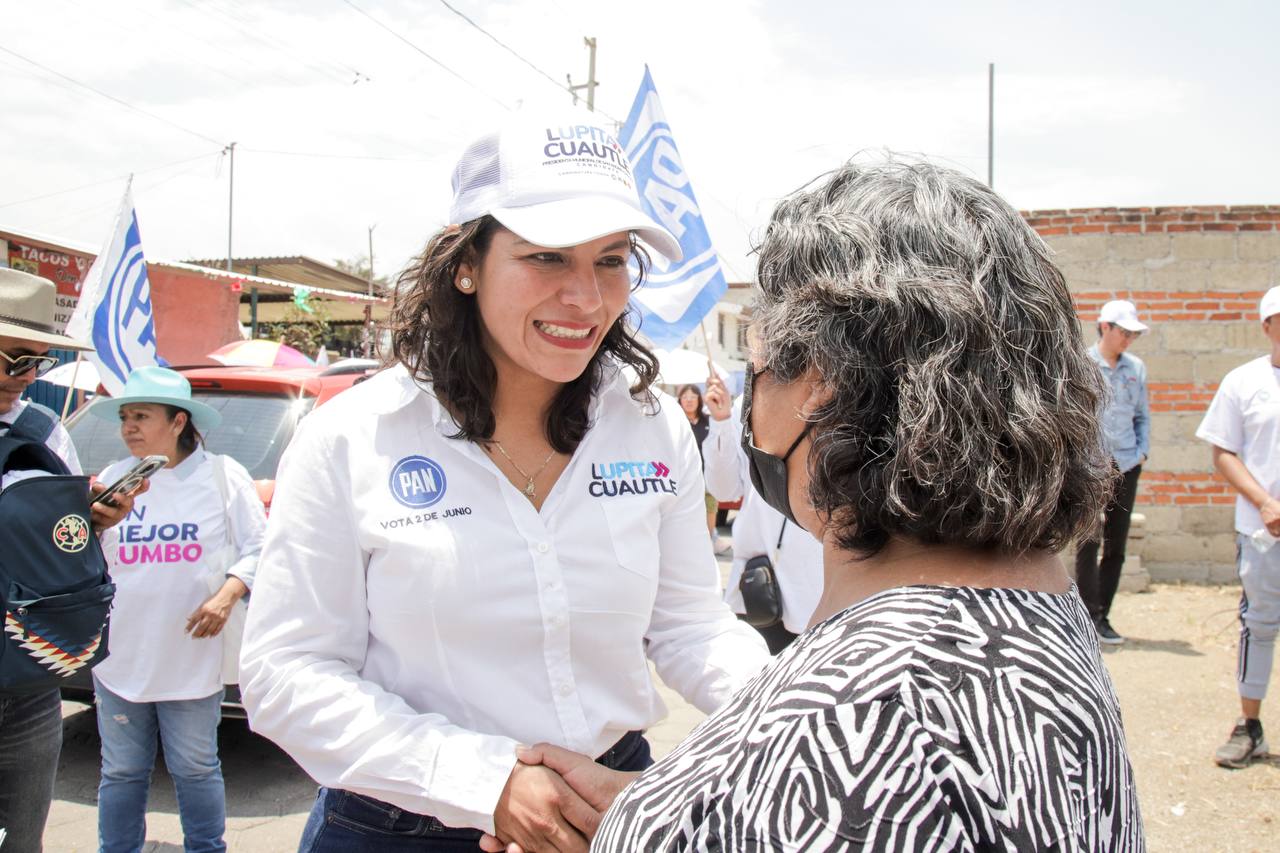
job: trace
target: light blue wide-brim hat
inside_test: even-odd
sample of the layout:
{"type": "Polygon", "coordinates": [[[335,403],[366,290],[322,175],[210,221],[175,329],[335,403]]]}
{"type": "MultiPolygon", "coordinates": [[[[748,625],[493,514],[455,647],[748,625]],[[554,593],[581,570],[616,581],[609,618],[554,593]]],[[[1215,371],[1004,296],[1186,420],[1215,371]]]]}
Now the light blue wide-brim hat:
{"type": "Polygon", "coordinates": [[[104,420],[118,421],[120,406],[139,403],[153,403],[178,407],[188,412],[196,429],[202,434],[215,427],[222,421],[220,413],[208,405],[192,398],[191,386],[186,378],[172,370],[156,366],[139,367],[131,372],[127,379],[123,392],[115,397],[103,397],[90,408],[92,412],[104,420]]]}

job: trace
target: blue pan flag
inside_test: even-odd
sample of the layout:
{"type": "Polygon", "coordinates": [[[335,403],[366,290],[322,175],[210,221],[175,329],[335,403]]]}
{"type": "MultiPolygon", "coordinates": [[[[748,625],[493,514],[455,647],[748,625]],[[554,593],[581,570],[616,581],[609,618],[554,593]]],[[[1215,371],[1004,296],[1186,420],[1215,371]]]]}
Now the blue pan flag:
{"type": "Polygon", "coordinates": [[[633,294],[631,304],[641,317],[640,331],[659,348],[676,349],[700,323],[727,290],[727,284],[664,113],[648,67],[619,139],[632,165],[638,191],[645,211],[674,235],[683,248],[683,261],[669,264],[661,255],[653,255],[654,265],[641,288],[633,294]]]}

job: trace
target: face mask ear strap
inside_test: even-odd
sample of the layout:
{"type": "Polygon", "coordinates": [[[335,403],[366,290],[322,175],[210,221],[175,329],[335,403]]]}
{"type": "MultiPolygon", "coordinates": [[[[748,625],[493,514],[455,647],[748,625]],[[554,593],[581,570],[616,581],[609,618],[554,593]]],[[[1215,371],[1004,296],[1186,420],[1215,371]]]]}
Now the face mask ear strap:
{"type": "Polygon", "coordinates": [[[805,428],[781,458],[784,461],[786,461],[811,431],[813,424],[812,422],[806,422],[805,428]]]}

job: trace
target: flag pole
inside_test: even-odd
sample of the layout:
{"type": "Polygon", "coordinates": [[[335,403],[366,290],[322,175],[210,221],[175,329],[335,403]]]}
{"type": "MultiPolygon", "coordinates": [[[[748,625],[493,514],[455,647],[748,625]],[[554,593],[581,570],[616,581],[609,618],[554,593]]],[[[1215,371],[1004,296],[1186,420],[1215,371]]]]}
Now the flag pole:
{"type": "Polygon", "coordinates": [[[83,352],[77,352],[77,354],[73,369],[71,384],[65,397],[61,415],[61,420],[65,421],[67,416],[71,401],[76,393],[76,381],[80,364],[83,358],[83,352]]]}

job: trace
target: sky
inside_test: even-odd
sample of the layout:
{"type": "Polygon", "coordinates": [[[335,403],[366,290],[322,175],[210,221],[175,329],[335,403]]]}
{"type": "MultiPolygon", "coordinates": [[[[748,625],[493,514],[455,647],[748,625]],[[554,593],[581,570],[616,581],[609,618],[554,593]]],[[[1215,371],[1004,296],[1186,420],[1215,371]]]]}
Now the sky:
{"type": "Polygon", "coordinates": [[[96,251],[106,237],[130,173],[145,252],[157,261],[226,257],[228,245],[229,143],[235,142],[232,250],[236,257],[308,255],[326,261],[366,255],[372,225],[376,273],[393,276],[447,219],[452,165],[469,140],[499,125],[510,112],[568,105],[566,74],[579,84],[587,78],[587,36],[597,39],[596,111],[623,121],[648,64],[728,280],[750,281],[753,245],[777,200],[852,156],[919,155],[987,178],[987,66],[995,63],[994,186],[1018,208],[1280,203],[1279,135],[1280,3],[1075,2],[1070,4],[732,0],[647,0],[643,3],[565,0],[215,0],[5,0],[0,40],[0,229],[39,234],[96,251]]]}

